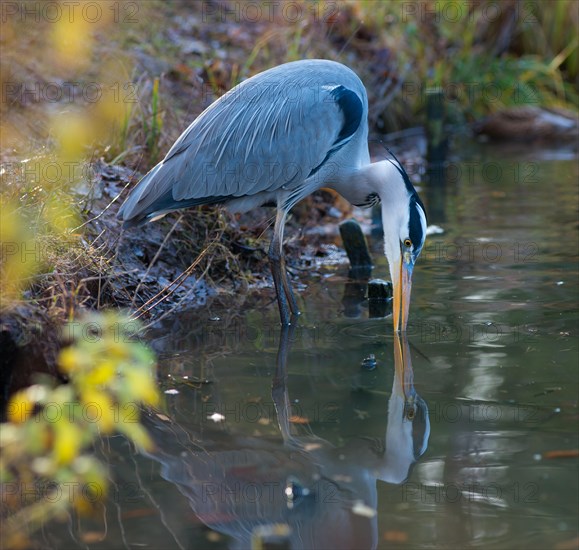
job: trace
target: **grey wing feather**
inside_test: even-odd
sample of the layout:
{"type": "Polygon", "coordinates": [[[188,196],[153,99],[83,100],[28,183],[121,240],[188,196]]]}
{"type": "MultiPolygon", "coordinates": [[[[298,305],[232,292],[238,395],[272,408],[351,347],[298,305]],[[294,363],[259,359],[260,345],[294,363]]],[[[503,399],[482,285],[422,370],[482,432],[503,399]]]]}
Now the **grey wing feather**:
{"type": "Polygon", "coordinates": [[[327,61],[306,61],[286,64],[264,72],[244,82],[226,94],[208,108],[186,129],[161,162],[146,175],[126,201],[118,215],[125,220],[148,217],[155,213],[197,204],[226,201],[234,198],[296,187],[327,159],[329,153],[338,141],[349,139],[356,129],[343,136],[347,117],[331,91],[339,86],[353,88],[361,109],[368,108],[365,91],[357,76],[343,65],[327,61]]]}

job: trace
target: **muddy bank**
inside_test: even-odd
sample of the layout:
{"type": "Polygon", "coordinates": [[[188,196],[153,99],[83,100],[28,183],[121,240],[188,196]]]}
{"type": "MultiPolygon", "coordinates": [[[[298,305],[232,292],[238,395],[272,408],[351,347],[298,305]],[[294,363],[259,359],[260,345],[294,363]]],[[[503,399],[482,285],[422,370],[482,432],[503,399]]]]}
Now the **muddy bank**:
{"type": "MultiPolygon", "coordinates": [[[[53,270],[36,276],[33,283],[24,293],[24,300],[4,307],[0,313],[0,336],[2,347],[2,376],[0,380],[3,401],[15,391],[31,383],[38,372],[58,376],[55,363],[61,344],[59,328],[65,320],[81,317],[84,311],[106,308],[124,308],[147,326],[169,313],[204,307],[211,300],[227,301],[231,308],[241,308],[246,301],[275,300],[267,254],[274,213],[273,208],[259,208],[247,214],[234,216],[216,207],[202,207],[171,214],[160,220],[138,228],[124,229],[115,215],[129,190],[141,176],[126,168],[99,161],[91,164],[90,177],[77,188],[78,201],[83,204],[83,222],[76,232],[83,235],[71,242],[65,252],[67,260],[53,270]]],[[[320,191],[295,208],[287,222],[285,247],[290,277],[298,290],[302,281],[306,284],[325,259],[330,263],[347,260],[332,243],[338,234],[338,222],[350,213],[350,208],[332,192],[320,191]],[[316,231],[326,226],[332,230],[316,231]]]]}

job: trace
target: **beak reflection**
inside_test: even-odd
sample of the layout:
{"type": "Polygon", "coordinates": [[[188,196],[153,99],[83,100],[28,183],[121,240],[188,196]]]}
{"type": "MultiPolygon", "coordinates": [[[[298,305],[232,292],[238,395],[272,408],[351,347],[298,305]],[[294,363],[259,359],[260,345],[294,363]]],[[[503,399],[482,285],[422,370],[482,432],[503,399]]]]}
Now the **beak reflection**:
{"type": "MultiPolygon", "coordinates": [[[[430,427],[428,407],[424,401],[416,392],[414,385],[414,378],[409,344],[406,335],[395,332],[393,342],[395,370],[395,383],[393,387],[393,395],[398,395],[398,419],[401,415],[402,426],[411,426],[411,430],[407,432],[407,437],[411,437],[414,460],[416,460],[426,451],[430,433],[430,427]],[[400,399],[403,403],[403,410],[400,406],[400,399]]],[[[394,409],[389,409],[389,416],[388,420],[389,426],[393,419],[389,418],[394,409]]],[[[400,449],[400,440],[393,447],[400,449]]]]}

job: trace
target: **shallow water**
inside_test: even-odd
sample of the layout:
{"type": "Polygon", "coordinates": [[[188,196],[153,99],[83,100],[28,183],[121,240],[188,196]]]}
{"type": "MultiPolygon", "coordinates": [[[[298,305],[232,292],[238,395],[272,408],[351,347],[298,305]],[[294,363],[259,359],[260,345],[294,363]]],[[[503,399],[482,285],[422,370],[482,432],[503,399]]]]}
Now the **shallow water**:
{"type": "MultiPolygon", "coordinates": [[[[146,417],[158,447],[150,457],[134,453],[122,437],[113,438],[100,450],[110,464],[113,489],[103,518],[69,525],[69,532],[46,528],[41,537],[49,547],[248,548],[260,525],[287,524],[290,548],[572,548],[576,546],[579,484],[577,459],[554,452],[578,449],[577,183],[579,174],[576,152],[561,149],[534,151],[524,148],[465,146],[462,160],[451,161],[444,188],[421,190],[431,223],[444,227],[444,234],[430,236],[415,271],[407,344],[393,340],[390,318],[369,318],[368,305],[361,298],[365,283],[348,281],[347,266],[328,268],[322,276],[304,280],[307,287],[299,296],[303,314],[293,334],[280,331],[273,293],[265,292],[255,306],[214,305],[169,319],[150,333],[151,342],[162,357],[160,375],[167,402],[165,416],[146,417]],[[275,370],[286,362],[287,380],[275,370]]],[[[374,246],[375,277],[388,276],[378,239],[374,246]]]]}

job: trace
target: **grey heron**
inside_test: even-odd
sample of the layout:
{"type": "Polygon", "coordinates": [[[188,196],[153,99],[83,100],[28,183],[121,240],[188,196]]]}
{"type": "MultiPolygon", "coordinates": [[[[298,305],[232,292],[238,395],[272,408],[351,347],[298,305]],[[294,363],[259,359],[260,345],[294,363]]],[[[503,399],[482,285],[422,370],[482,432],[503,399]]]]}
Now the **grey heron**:
{"type": "Polygon", "coordinates": [[[334,189],[352,204],[365,208],[381,202],[384,232],[384,251],[388,261],[394,290],[393,321],[395,331],[406,331],[413,268],[423,246],[426,232],[426,217],[424,207],[403,167],[395,158],[371,163],[368,146],[368,100],[364,84],[351,69],[339,63],[327,60],[303,60],[283,64],[260,73],[244,81],[219,98],[200,114],[175,142],[163,160],[147,173],[132,191],[117,214],[127,227],[156,219],[172,211],[201,204],[223,204],[232,212],[242,212],[268,204],[278,206],[269,256],[282,324],[290,324],[290,314],[298,314],[299,310],[288,279],[282,248],[284,225],[287,214],[296,203],[322,187],[334,189]]]}

